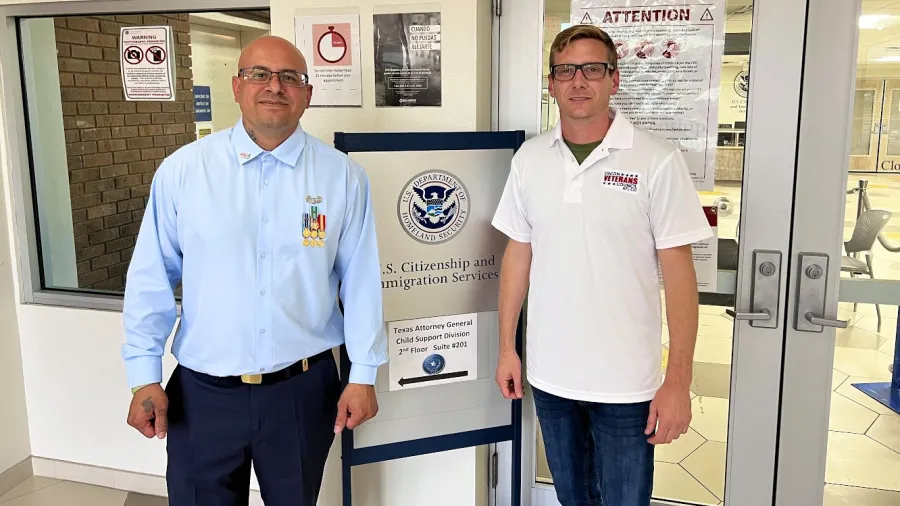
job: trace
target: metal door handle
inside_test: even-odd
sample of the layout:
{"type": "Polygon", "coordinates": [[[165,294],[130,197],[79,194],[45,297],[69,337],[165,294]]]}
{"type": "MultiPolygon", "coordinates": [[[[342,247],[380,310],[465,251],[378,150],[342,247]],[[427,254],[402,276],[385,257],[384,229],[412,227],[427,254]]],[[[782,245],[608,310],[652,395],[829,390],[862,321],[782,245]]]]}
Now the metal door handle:
{"type": "Polygon", "coordinates": [[[826,327],[847,328],[849,323],[848,321],[839,320],[835,320],[819,317],[815,315],[811,312],[807,312],[805,315],[806,320],[811,324],[826,327]]]}
{"type": "Polygon", "coordinates": [[[736,320],[753,321],[766,321],[771,319],[772,317],[771,313],[765,309],[758,313],[752,313],[736,312],[730,309],[726,309],[726,314],[732,317],[736,320]]]}

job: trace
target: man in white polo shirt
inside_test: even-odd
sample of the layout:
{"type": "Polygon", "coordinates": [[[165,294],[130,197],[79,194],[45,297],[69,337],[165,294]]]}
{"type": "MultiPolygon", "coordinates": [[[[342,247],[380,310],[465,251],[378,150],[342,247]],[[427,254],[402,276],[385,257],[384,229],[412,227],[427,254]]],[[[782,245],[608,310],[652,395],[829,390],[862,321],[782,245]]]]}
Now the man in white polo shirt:
{"type": "Polygon", "coordinates": [[[547,455],[559,501],[565,506],[649,506],[653,480],[654,445],[669,443],[687,431],[691,417],[690,385],[698,316],[698,297],[690,244],[712,235],[680,151],[667,141],[632,125],[626,117],[610,108],[609,100],[619,87],[616,47],[607,34],[594,26],[576,25],[560,33],[550,49],[549,93],[557,100],[561,120],[553,130],[526,142],[517,153],[493,225],[510,238],[501,268],[499,305],[501,354],[495,379],[507,399],[523,397],[521,363],[514,346],[516,323],[528,290],[527,378],[532,388],[547,455]],[[668,367],[662,380],[661,309],[658,269],[661,265],[666,296],[670,343],[668,367]]]}

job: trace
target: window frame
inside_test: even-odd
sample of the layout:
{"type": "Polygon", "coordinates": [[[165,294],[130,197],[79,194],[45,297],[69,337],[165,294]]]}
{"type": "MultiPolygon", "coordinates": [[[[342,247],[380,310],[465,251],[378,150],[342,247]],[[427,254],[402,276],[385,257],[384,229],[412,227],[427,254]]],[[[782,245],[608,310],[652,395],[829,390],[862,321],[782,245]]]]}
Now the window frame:
{"type": "Polygon", "coordinates": [[[3,70],[0,80],[0,133],[7,149],[2,151],[2,167],[8,175],[12,229],[12,248],[18,263],[15,275],[18,282],[20,303],[113,311],[122,311],[124,303],[123,292],[70,288],[44,288],[42,278],[42,260],[39,247],[39,224],[35,194],[34,172],[25,94],[21,49],[20,19],[74,16],[146,13],[191,13],[254,9],[272,9],[268,0],[194,0],[190,9],[185,9],[183,3],[176,0],[160,0],[150,9],[145,2],[133,0],[104,0],[100,1],[8,5],[0,7],[0,66],[3,70]]]}

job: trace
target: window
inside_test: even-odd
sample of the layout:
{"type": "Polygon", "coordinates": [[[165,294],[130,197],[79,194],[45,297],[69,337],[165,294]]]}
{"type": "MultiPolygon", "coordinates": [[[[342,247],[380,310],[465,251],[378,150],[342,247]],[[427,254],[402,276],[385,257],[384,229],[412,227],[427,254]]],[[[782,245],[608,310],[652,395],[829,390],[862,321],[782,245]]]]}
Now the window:
{"type": "Polygon", "coordinates": [[[40,284],[32,288],[117,294],[124,290],[127,270],[155,172],[162,160],[180,147],[210,133],[231,127],[241,114],[232,96],[231,77],[236,75],[239,53],[250,41],[269,33],[269,10],[192,13],[135,13],[108,15],[18,19],[20,54],[38,251],[40,284]],[[170,26],[174,48],[171,56],[175,101],[134,101],[125,99],[120,66],[120,27],[170,26]]]}

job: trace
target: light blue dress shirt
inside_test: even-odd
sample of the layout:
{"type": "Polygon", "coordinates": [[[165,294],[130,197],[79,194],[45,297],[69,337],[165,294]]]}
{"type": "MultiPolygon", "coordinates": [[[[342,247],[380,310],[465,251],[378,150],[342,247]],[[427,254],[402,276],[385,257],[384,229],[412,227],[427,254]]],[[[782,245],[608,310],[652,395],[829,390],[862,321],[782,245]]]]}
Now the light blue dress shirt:
{"type": "Polygon", "coordinates": [[[130,387],[162,382],[162,354],[176,321],[175,286],[182,281],[182,316],[172,344],[172,353],[183,367],[215,376],[230,376],[278,371],[298,361],[345,343],[352,364],[349,382],[374,385],[377,367],[387,361],[381,290],[381,275],[369,181],[363,169],[344,154],[307,135],[301,128],[277,148],[268,153],[251,140],[240,120],[233,128],[210,135],[183,147],[166,159],[156,172],[126,280],[124,311],[125,343],[121,348],[130,387]],[[304,230],[314,222],[325,227],[322,243],[304,245],[304,230]],[[343,316],[337,303],[339,289],[344,311],[343,316]]]}

